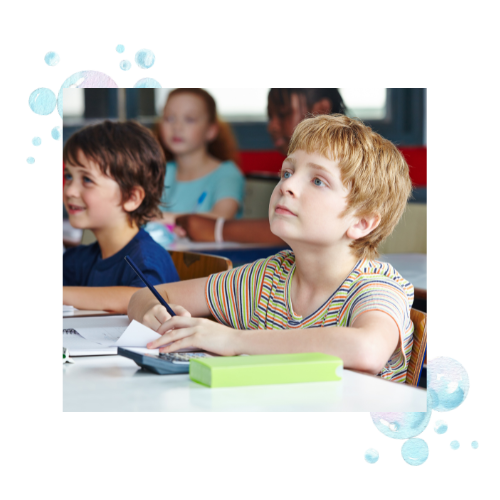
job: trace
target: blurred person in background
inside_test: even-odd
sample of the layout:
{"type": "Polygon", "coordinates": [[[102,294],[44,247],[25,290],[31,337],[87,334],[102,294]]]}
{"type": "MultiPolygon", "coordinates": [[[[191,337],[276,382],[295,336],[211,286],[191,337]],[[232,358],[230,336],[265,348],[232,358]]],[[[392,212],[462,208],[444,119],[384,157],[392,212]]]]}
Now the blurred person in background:
{"type": "Polygon", "coordinates": [[[159,220],[165,224],[174,224],[176,216],[192,212],[203,213],[209,217],[230,219],[241,214],[244,194],[244,177],[237,165],[238,159],[238,151],[235,138],[229,125],[218,118],[215,100],[206,90],[198,88],[178,88],[169,93],[164,109],[162,118],[156,131],[167,160],[163,199],[162,216],[159,220]]]}
{"type": "MultiPolygon", "coordinates": [[[[308,115],[332,114],[337,113],[346,114],[346,107],[337,88],[311,88],[285,89],[271,88],[268,97],[268,131],[273,141],[275,148],[286,156],[290,140],[296,126],[308,115]]],[[[182,236],[187,235],[192,241],[232,241],[246,243],[267,243],[279,245],[285,244],[280,238],[271,232],[268,219],[229,220],[222,215],[216,218],[193,214],[175,217],[176,233],[182,236]]]]}

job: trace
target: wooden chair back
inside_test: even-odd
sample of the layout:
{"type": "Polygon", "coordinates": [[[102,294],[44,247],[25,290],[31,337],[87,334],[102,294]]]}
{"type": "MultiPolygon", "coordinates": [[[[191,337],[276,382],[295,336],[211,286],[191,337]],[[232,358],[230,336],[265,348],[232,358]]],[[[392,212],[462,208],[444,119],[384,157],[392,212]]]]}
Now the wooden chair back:
{"type": "Polygon", "coordinates": [[[186,280],[204,277],[207,277],[212,274],[232,269],[232,261],[224,257],[198,253],[191,252],[173,251],[168,250],[171,256],[179,275],[181,281],[186,280]]]}
{"type": "Polygon", "coordinates": [[[414,324],[413,341],[413,345],[410,359],[407,371],[406,383],[413,386],[417,386],[420,378],[427,347],[427,324],[426,313],[412,308],[410,314],[411,320],[414,324]]]}

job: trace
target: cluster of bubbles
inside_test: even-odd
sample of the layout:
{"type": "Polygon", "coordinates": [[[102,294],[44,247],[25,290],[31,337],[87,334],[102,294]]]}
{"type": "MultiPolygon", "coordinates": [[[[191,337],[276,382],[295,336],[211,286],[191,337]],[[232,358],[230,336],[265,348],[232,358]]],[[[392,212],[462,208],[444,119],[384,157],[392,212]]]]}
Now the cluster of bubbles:
{"type": "MultiPolygon", "coordinates": [[[[135,51],[134,58],[134,63],[139,69],[143,69],[145,70],[150,69],[156,64],[156,55],[154,50],[142,47],[135,51]]],[[[155,78],[140,78],[133,86],[133,88],[162,88],[162,84],[155,78]]],[[[118,68],[120,71],[127,72],[132,69],[132,61],[129,59],[122,59],[118,64],[118,68]]],[[[117,43],[115,46],[115,52],[118,54],[125,54],[126,46],[122,43],[117,43]]]]}
{"type": "MultiPolygon", "coordinates": [[[[88,70],[75,73],[66,79],[61,86],[57,95],[50,89],[41,87],[34,90],[29,96],[28,103],[31,110],[38,115],[49,115],[54,111],[56,106],[61,119],[63,115],[63,92],[65,88],[118,88],[118,86],[112,78],[101,72],[88,70]]],[[[140,68],[145,69],[152,67],[155,61],[155,55],[150,49],[140,49],[135,55],[135,62],[140,68]]],[[[142,78],[135,83],[134,88],[161,88],[161,84],[153,78],[142,78]]],[[[54,66],[59,63],[61,57],[56,53],[51,51],[46,53],[44,60],[47,65],[54,66]]],[[[52,129],[51,136],[56,140],[61,139],[61,127],[57,126],[52,129]]],[[[122,60],[119,65],[122,70],[127,71],[131,69],[131,63],[127,60],[122,60]]],[[[122,54],[125,50],[124,45],[120,44],[116,46],[116,52],[122,54]]],[[[32,140],[33,145],[38,146],[41,144],[41,138],[37,137],[32,140]]],[[[32,156],[27,159],[28,164],[32,164],[36,161],[32,156]]]]}
{"type": "MultiPolygon", "coordinates": [[[[420,465],[426,461],[429,455],[429,449],[427,444],[423,439],[415,438],[427,428],[431,417],[432,411],[445,412],[453,410],[463,403],[468,393],[469,387],[469,379],[466,371],[460,363],[453,359],[446,357],[440,357],[428,362],[427,412],[374,412],[370,414],[373,422],[378,430],[387,436],[394,439],[406,439],[401,451],[403,459],[410,465],[420,465]]],[[[368,449],[365,454],[365,460],[369,463],[377,462],[379,455],[375,449],[368,449]]],[[[435,423],[434,429],[437,434],[444,434],[449,427],[442,419],[435,423]]],[[[453,450],[459,449],[460,444],[456,441],[452,441],[450,445],[453,450]]],[[[473,449],[477,449],[478,445],[477,441],[473,441],[471,445],[473,449]]]]}

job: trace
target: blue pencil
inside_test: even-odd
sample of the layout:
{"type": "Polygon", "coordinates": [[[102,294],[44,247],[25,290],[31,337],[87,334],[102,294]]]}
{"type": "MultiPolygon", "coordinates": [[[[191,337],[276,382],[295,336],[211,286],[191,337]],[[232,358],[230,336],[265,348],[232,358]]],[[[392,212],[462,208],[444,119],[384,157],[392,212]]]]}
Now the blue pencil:
{"type": "Polygon", "coordinates": [[[138,276],[144,283],[154,295],[160,303],[160,304],[164,306],[172,317],[176,315],[169,305],[167,303],[161,296],[157,291],[147,280],[143,274],[135,264],[129,256],[125,256],[126,261],[132,268],[138,276]]]}
{"type": "Polygon", "coordinates": [[[198,199],[197,203],[193,211],[193,213],[197,213],[202,204],[205,199],[207,195],[207,191],[204,191],[200,196],[198,199]]]}

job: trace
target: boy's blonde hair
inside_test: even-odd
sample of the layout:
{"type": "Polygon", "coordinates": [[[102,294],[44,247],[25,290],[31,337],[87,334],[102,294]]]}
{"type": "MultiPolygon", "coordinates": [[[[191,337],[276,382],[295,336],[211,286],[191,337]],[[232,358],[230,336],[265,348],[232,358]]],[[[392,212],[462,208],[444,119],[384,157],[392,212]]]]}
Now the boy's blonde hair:
{"type": "Polygon", "coordinates": [[[333,161],[338,161],[343,185],[350,190],[347,199],[347,208],[342,215],[353,213],[360,217],[380,215],[380,224],[369,234],[352,242],[351,247],[358,258],[374,259],[378,256],[377,247],[393,230],[404,211],[412,189],[408,166],[403,156],[393,143],[385,139],[358,120],[338,114],[306,118],[295,128],[288,150],[289,155],[298,150],[304,150],[309,153],[317,153],[333,161]]]}

